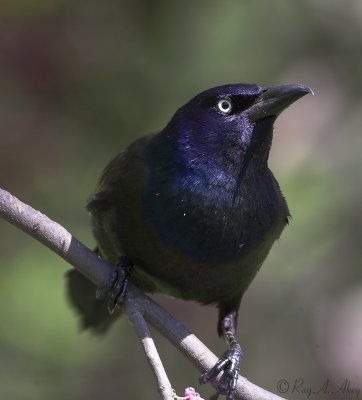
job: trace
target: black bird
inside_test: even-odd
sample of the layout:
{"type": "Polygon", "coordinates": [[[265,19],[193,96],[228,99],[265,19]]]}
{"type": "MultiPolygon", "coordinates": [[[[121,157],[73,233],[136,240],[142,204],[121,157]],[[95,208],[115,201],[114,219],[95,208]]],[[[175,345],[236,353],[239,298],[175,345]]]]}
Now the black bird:
{"type": "MultiPolygon", "coordinates": [[[[123,255],[134,265],[130,279],[135,285],[147,292],[159,292],[183,299],[196,301],[203,304],[215,304],[219,310],[217,329],[219,335],[224,337],[230,346],[213,369],[199,378],[202,384],[223,369],[224,374],[218,389],[229,400],[233,399],[242,352],[235,338],[238,311],[242,296],[257,273],[275,240],[279,238],[290,216],[287,204],[273,175],[268,166],[268,157],[272,142],[274,120],[285,108],[312,90],[303,85],[288,85],[265,87],[252,84],[232,84],[209,89],[199,94],[178,110],[164,129],[158,133],[136,140],[106,167],[96,191],[88,203],[93,230],[101,256],[114,266],[123,255]]],[[[114,317],[107,314],[105,309],[93,299],[93,288],[76,270],[69,273],[69,293],[74,304],[83,317],[83,324],[100,332],[105,331],[114,317]]]]}

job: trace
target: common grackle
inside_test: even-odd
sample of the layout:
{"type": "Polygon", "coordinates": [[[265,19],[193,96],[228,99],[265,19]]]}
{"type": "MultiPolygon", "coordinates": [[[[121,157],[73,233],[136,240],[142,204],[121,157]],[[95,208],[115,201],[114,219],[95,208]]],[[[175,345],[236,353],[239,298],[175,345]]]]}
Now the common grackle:
{"type": "MultiPolygon", "coordinates": [[[[303,85],[289,85],[262,87],[252,84],[232,84],[209,89],[199,94],[178,110],[164,129],[158,133],[136,140],[106,167],[96,191],[88,203],[93,229],[100,255],[112,264],[116,264],[122,255],[128,257],[134,265],[130,279],[137,286],[147,292],[162,292],[181,299],[194,300],[203,304],[215,304],[219,310],[217,332],[229,343],[229,348],[213,368],[199,379],[202,384],[219,372],[224,371],[218,390],[230,400],[234,395],[242,352],[235,338],[238,311],[241,298],[258,271],[275,240],[279,238],[290,216],[287,205],[276,180],[268,167],[268,158],[273,136],[273,125],[276,118],[286,107],[312,90],[303,85]]],[[[105,331],[114,318],[94,300],[93,287],[75,270],[68,275],[69,293],[74,304],[83,317],[83,324],[100,332],[105,331]]]]}

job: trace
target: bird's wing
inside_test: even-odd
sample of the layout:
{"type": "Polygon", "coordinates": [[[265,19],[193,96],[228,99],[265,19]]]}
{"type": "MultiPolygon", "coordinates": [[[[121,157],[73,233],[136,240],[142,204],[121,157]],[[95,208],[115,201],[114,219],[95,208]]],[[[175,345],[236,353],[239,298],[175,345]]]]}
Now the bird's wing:
{"type": "Polygon", "coordinates": [[[94,194],[89,199],[87,203],[87,210],[93,214],[99,212],[104,211],[112,207],[112,203],[115,198],[119,198],[121,192],[128,192],[129,186],[133,186],[140,174],[144,175],[143,172],[145,165],[144,161],[145,155],[144,155],[147,144],[149,140],[153,135],[149,135],[141,138],[135,141],[122,152],[115,157],[106,167],[103,172],[96,190],[94,194]]]}
{"type": "MultiPolygon", "coordinates": [[[[121,243],[118,243],[113,231],[115,226],[117,230],[122,231],[125,216],[131,215],[131,221],[124,228],[129,235],[133,222],[136,217],[132,215],[137,199],[141,198],[141,188],[144,184],[145,168],[145,160],[144,155],[148,137],[134,141],[124,152],[114,158],[105,169],[96,190],[87,203],[87,208],[90,212],[92,229],[99,248],[97,253],[113,265],[119,258],[119,254],[122,250],[121,243]]],[[[88,281],[76,270],[72,270],[67,275],[68,297],[80,316],[83,328],[92,328],[95,333],[104,333],[119,315],[109,315],[106,304],[95,299],[95,286],[88,281]]]]}

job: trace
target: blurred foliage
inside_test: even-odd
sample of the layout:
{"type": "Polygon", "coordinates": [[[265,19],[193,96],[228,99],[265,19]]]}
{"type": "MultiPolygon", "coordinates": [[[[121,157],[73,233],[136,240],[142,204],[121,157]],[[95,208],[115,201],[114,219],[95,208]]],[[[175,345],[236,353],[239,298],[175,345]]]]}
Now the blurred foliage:
{"type": "MultiPolygon", "coordinates": [[[[216,85],[235,82],[253,82],[263,84],[299,82],[310,85],[316,94],[297,103],[278,120],[271,159],[271,166],[281,185],[292,211],[293,219],[246,295],[240,312],[238,333],[245,352],[242,372],[248,379],[276,393],[278,380],[303,377],[307,386],[320,387],[328,375],[338,387],[342,377],[362,388],[361,362],[352,365],[349,357],[342,363],[336,348],[348,341],[352,332],[362,334],[362,329],[343,320],[344,334],[335,335],[341,311],[351,303],[354,311],[361,296],[351,294],[361,292],[362,182],[362,94],[362,2],[358,0],[343,1],[311,0],[293,2],[285,0],[219,1],[114,0],[73,2],[66,0],[3,0],[0,4],[0,185],[61,223],[88,245],[94,246],[84,205],[106,163],[135,138],[162,128],[177,108],[199,91],[216,85]],[[327,348],[331,336],[335,347],[327,348]]],[[[4,222],[0,222],[0,360],[0,398],[9,400],[26,399],[157,398],[155,386],[135,336],[124,317],[104,340],[93,338],[87,333],[79,334],[76,319],[65,298],[63,275],[68,266],[53,254],[4,222]]],[[[216,310],[158,296],[160,301],[219,354],[225,349],[215,332],[216,310]]],[[[177,392],[190,385],[197,387],[198,374],[163,338],[155,334],[161,355],[177,392]]],[[[286,393],[288,399],[301,399],[300,393],[286,393]]],[[[204,397],[212,390],[206,387],[199,390],[204,397]]],[[[354,344],[356,354],[362,354],[361,345],[354,344]]],[[[356,322],[362,316],[353,311],[356,322]]]]}

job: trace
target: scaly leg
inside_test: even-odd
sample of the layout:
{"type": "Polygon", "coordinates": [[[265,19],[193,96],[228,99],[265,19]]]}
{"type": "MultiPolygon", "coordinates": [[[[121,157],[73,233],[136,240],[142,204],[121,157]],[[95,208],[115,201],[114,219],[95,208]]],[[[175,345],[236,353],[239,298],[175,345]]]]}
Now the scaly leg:
{"type": "Polygon", "coordinates": [[[218,393],[226,395],[226,400],[233,400],[237,382],[240,365],[243,355],[241,348],[235,337],[237,321],[237,315],[239,303],[238,301],[237,306],[238,307],[228,308],[221,307],[219,315],[218,330],[219,335],[224,337],[228,344],[229,348],[216,363],[212,369],[202,375],[199,380],[201,384],[205,383],[218,374],[223,370],[223,374],[219,382],[218,389],[218,393]]]}

